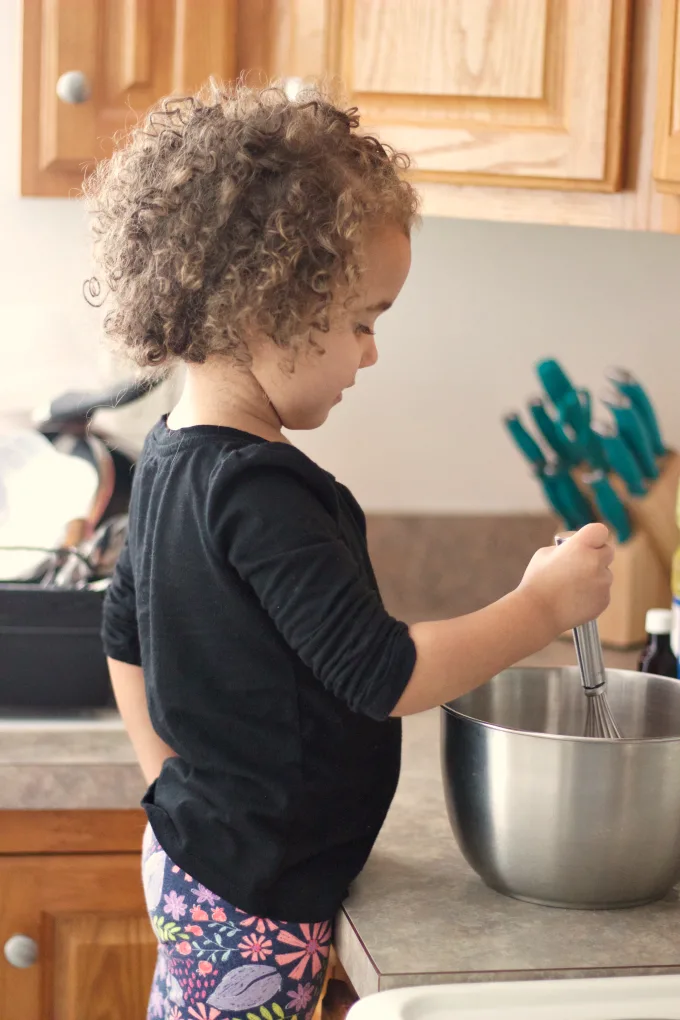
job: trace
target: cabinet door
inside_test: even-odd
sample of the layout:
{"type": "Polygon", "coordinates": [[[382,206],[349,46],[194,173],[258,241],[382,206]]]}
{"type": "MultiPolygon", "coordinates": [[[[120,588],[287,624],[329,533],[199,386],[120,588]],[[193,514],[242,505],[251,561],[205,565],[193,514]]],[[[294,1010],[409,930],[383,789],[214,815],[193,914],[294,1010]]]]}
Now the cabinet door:
{"type": "Polygon", "coordinates": [[[680,194],[680,0],[663,0],[660,37],[658,99],[655,146],[654,177],[660,190],[680,194]]]}
{"type": "Polygon", "coordinates": [[[353,103],[359,107],[365,128],[375,128],[386,141],[414,156],[418,178],[452,183],[608,191],[620,189],[630,20],[630,0],[338,0],[331,0],[329,58],[332,70],[340,75],[353,103]]]}
{"type": "Polygon", "coordinates": [[[138,116],[160,97],[176,91],[195,90],[212,75],[227,79],[235,74],[235,0],[40,0],[24,0],[22,195],[67,195],[80,186],[84,168],[109,152],[112,134],[130,127],[138,116]],[[82,72],[90,97],[78,102],[59,100],[56,89],[59,78],[68,71],[82,72]]]}
{"type": "Polygon", "coordinates": [[[156,953],[156,943],[145,912],[140,872],[140,857],[136,854],[106,854],[94,855],[0,857],[0,947],[18,933],[35,941],[38,956],[33,966],[17,967],[0,955],[0,1017],[9,1020],[144,1020],[156,953]]]}

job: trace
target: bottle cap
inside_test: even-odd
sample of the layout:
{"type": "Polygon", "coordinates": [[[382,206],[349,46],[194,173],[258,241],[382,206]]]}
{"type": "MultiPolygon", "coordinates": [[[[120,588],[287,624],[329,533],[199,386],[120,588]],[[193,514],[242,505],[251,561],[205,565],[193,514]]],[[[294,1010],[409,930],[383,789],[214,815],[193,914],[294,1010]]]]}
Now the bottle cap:
{"type": "Polygon", "coordinates": [[[655,608],[647,611],[645,623],[645,629],[648,634],[653,635],[659,635],[670,634],[672,626],[672,614],[670,609],[659,608],[655,608]]]}

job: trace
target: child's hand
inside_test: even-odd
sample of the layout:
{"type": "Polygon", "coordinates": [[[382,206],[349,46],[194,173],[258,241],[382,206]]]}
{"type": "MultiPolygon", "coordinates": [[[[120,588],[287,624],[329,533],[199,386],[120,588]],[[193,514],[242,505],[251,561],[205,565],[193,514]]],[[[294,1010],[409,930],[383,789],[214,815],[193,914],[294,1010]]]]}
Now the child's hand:
{"type": "Polygon", "coordinates": [[[541,549],[532,557],[519,588],[533,598],[544,619],[553,619],[556,635],[597,618],[609,604],[612,574],[609,568],[614,556],[614,548],[607,529],[603,524],[589,524],[558,547],[541,549]]]}

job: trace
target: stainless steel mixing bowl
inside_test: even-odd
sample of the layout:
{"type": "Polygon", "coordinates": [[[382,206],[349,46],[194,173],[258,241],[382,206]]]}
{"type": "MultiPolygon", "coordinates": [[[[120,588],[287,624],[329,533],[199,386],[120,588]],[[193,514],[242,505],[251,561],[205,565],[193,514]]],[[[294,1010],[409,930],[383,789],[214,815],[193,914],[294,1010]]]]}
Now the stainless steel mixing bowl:
{"type": "Polygon", "coordinates": [[[442,707],[442,765],[447,808],[453,831],[469,864],[491,888],[514,897],[548,905],[578,908],[605,908],[635,906],[661,898],[680,880],[680,681],[627,671],[607,670],[609,703],[623,740],[583,738],[587,705],[576,668],[507,670],[481,688],[442,707]]]}

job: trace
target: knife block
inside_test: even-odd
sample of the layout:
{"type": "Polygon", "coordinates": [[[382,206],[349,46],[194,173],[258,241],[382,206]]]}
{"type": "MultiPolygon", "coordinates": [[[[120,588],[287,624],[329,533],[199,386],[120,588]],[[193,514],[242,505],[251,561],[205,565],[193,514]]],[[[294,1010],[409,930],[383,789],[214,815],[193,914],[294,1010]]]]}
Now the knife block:
{"type": "Polygon", "coordinates": [[[617,544],[615,557],[612,566],[613,580],[610,604],[598,621],[602,644],[613,649],[624,650],[645,644],[645,617],[648,609],[669,606],[671,600],[669,571],[664,568],[648,533],[640,529],[625,545],[617,544]]]}
{"type": "MultiPolygon", "coordinates": [[[[680,454],[670,451],[660,464],[660,477],[651,485],[647,494],[642,497],[630,496],[622,480],[614,475],[610,475],[610,481],[627,508],[636,532],[646,533],[664,570],[670,576],[673,555],[680,542],[680,536],[676,523],[676,505],[678,489],[680,482],[680,454]]],[[[668,599],[660,605],[667,605],[668,599]]]]}

